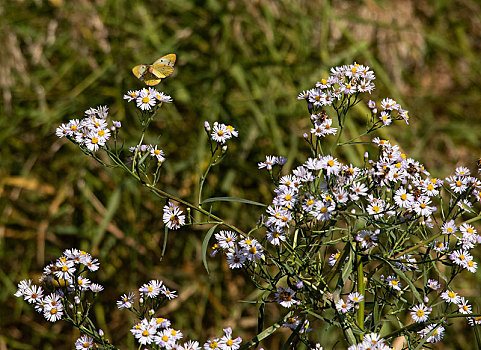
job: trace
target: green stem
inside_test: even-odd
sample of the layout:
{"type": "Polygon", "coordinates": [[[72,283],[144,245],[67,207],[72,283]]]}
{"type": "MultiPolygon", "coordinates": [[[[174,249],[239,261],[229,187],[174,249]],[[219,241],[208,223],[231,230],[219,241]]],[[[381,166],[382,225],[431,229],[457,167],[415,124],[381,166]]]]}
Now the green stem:
{"type": "MultiPolygon", "coordinates": [[[[362,258],[360,254],[359,253],[357,256],[357,287],[358,293],[364,297],[365,296],[365,287],[362,258]]],[[[357,311],[357,317],[358,325],[361,330],[364,330],[364,318],[365,302],[364,298],[363,299],[359,304],[359,308],[357,311]]],[[[362,340],[361,337],[360,340],[362,340]]]]}

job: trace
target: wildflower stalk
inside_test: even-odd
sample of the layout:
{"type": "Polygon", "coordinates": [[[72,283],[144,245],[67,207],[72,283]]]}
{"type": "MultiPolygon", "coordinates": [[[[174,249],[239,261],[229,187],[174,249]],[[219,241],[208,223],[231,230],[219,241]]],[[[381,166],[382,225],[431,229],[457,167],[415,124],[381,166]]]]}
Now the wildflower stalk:
{"type": "MultiPolygon", "coordinates": [[[[363,267],[362,257],[358,252],[357,255],[357,290],[359,294],[364,296],[365,294],[365,285],[363,267]]],[[[364,328],[364,311],[365,301],[364,299],[359,303],[359,307],[357,311],[357,320],[358,326],[363,332],[364,328]]]]}

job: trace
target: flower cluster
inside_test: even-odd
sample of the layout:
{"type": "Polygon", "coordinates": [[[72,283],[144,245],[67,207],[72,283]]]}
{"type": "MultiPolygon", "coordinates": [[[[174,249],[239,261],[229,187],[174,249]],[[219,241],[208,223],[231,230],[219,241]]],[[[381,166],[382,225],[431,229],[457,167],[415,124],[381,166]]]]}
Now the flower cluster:
{"type": "MultiPolygon", "coordinates": [[[[329,135],[338,135],[333,149],[344,144],[339,143],[348,109],[361,101],[358,94],[374,90],[374,74],[366,67],[354,64],[331,69],[331,77],[322,80],[313,89],[300,93],[299,98],[307,101],[312,125],[311,134],[317,137],[316,141],[304,134],[313,155],[289,173],[274,177],[271,171],[276,164],[283,165],[287,161],[284,157],[269,156],[257,166],[269,170],[275,185],[273,199],[259,225],[238,243],[234,232],[222,231],[215,235],[217,243],[213,248],[224,251],[230,268],[243,268],[258,278],[257,286],[274,292],[274,300],[283,307],[298,310],[308,309],[323,313],[327,305],[335,311],[339,322],[347,327],[356,320],[357,326],[365,330],[364,342],[358,348],[369,348],[369,333],[376,330],[371,321],[363,324],[365,318],[372,318],[373,306],[388,303],[400,314],[409,308],[413,322],[425,325],[417,342],[434,342],[440,340],[444,333],[445,311],[466,314],[470,325],[481,323],[481,318],[472,317],[472,308],[468,301],[451,290],[450,284],[454,277],[464,270],[474,273],[478,267],[471,250],[481,242],[481,237],[472,223],[480,218],[473,206],[481,200],[481,180],[472,176],[467,167],[457,167],[454,174],[443,180],[432,176],[421,163],[407,156],[399,146],[378,137],[371,139],[370,151],[366,152],[362,164],[346,164],[332,154],[322,152],[321,139],[329,135]],[[260,259],[249,259],[247,248],[262,254],[261,264],[253,264],[260,259]],[[335,290],[326,282],[338,275],[339,281],[335,290]],[[290,287],[277,287],[277,281],[285,276],[290,287]],[[349,278],[354,285],[349,292],[344,292],[343,285],[349,278]],[[328,110],[336,112],[338,126],[328,116],[328,110]],[[324,307],[317,309],[316,299],[322,299],[324,307]],[[451,269],[448,276],[443,274],[446,266],[451,269]],[[271,283],[269,287],[260,287],[263,282],[271,283]],[[410,294],[410,299],[398,297],[404,294],[410,294]],[[413,304],[406,305],[406,300],[414,300],[413,304]],[[456,306],[443,304],[440,299],[456,306]]],[[[381,101],[379,114],[375,102],[368,101],[372,116],[365,135],[379,128],[390,125],[393,120],[403,120],[408,124],[409,114],[394,99],[386,98],[381,101]]],[[[297,328],[303,321],[294,316],[289,318],[297,328]]],[[[388,348],[378,341],[378,348],[388,348]]],[[[367,144],[366,140],[358,143],[367,144]]]]}
{"type": "Polygon", "coordinates": [[[310,106],[319,107],[331,106],[334,101],[343,99],[347,96],[363,92],[367,92],[371,93],[375,87],[374,83],[375,77],[374,73],[366,66],[355,63],[354,64],[331,68],[331,74],[328,78],[324,78],[317,82],[315,87],[299,94],[298,99],[303,99],[307,101],[310,106]]]}
{"type": "Polygon", "coordinates": [[[135,153],[138,153],[138,157],[141,158],[146,154],[148,154],[160,164],[164,162],[165,160],[165,155],[163,151],[156,145],[152,145],[150,144],[146,145],[142,144],[138,146],[133,146],[129,148],[129,151],[135,155],[135,153]]]}
{"type": "Polygon", "coordinates": [[[214,141],[219,144],[224,145],[226,141],[234,137],[238,137],[238,132],[235,128],[230,125],[226,125],[218,122],[214,122],[212,128],[207,121],[204,122],[204,127],[208,135],[209,139],[214,141]]]}
{"type": "Polygon", "coordinates": [[[148,111],[154,108],[157,104],[162,103],[170,103],[174,101],[170,96],[156,90],[155,88],[149,87],[148,89],[144,88],[140,90],[133,90],[129,91],[125,94],[123,98],[129,102],[134,101],[137,107],[143,111],[148,111]]]}
{"type": "Polygon", "coordinates": [[[213,246],[213,251],[212,256],[216,254],[217,251],[221,250],[226,254],[228,266],[232,269],[242,268],[246,263],[255,263],[264,257],[264,250],[261,244],[254,238],[249,238],[249,237],[238,240],[238,236],[233,232],[224,230],[214,235],[217,241],[216,246],[213,246]]]}
{"type": "Polygon", "coordinates": [[[121,123],[118,121],[113,121],[113,125],[109,128],[106,120],[108,116],[108,106],[100,106],[96,108],[91,108],[85,111],[85,116],[82,120],[76,119],[71,119],[68,124],[62,123],[56,130],[56,135],[60,138],[66,137],[81,147],[85,147],[92,152],[96,152],[100,147],[104,147],[111,136],[111,132],[116,132],[121,127],[121,123]]]}
{"type": "Polygon", "coordinates": [[[84,293],[89,292],[97,293],[103,290],[102,286],[92,282],[84,276],[86,271],[94,271],[98,270],[99,266],[98,260],[94,258],[89,254],[83,251],[76,249],[67,249],[62,256],[58,258],[56,262],[48,265],[44,268],[44,272],[40,280],[41,285],[32,284],[32,280],[22,280],[18,285],[18,289],[15,296],[24,298],[28,303],[33,304],[36,311],[43,314],[46,319],[52,322],[55,322],[63,318],[67,307],[70,309],[79,307],[82,299],[86,299],[84,293]],[[75,299],[73,303],[69,302],[68,297],[73,295],[75,299]],[[44,289],[53,290],[51,293],[47,294],[44,289]]]}
{"type": "MultiPolygon", "coordinates": [[[[136,324],[131,328],[131,332],[140,345],[155,345],[163,349],[173,349],[200,350],[201,348],[198,341],[191,341],[184,342],[182,346],[179,342],[183,337],[182,330],[177,330],[171,327],[171,321],[163,317],[155,316],[158,310],[164,303],[177,297],[176,292],[167,288],[161,280],[152,280],[144,284],[139,289],[140,294],[137,307],[135,306],[136,298],[134,293],[124,294],[117,303],[119,309],[126,309],[134,313],[141,321],[136,324]]],[[[206,349],[233,350],[239,349],[242,340],[240,337],[233,339],[231,327],[224,330],[224,335],[220,338],[215,337],[208,340],[202,348],[206,349]]]]}
{"type": "Polygon", "coordinates": [[[380,105],[382,110],[380,111],[379,115],[377,114],[378,110],[375,102],[371,100],[368,102],[368,106],[371,110],[372,116],[377,116],[380,121],[386,126],[391,124],[393,120],[404,120],[406,124],[409,124],[409,116],[408,111],[403,109],[399,103],[394,100],[390,98],[386,98],[382,100],[380,105]]]}

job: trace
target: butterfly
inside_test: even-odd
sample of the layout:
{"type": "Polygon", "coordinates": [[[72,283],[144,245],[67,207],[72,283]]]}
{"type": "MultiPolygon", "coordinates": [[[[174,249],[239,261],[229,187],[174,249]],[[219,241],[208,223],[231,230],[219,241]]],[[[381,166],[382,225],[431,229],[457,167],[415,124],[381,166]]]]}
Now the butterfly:
{"type": "Polygon", "coordinates": [[[144,64],[133,67],[132,71],[135,76],[149,86],[153,86],[160,83],[161,79],[165,78],[169,76],[173,73],[174,69],[174,65],[176,60],[176,54],[168,54],[156,60],[152,65],[148,65],[144,64]]]}

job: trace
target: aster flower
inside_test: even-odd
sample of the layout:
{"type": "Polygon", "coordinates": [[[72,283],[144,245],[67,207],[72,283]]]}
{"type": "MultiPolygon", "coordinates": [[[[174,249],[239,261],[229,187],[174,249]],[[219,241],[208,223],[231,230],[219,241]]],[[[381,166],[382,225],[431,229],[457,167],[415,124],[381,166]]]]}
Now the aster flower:
{"type": "Polygon", "coordinates": [[[426,306],[422,303],[421,304],[414,306],[411,310],[411,316],[414,321],[418,323],[425,322],[428,318],[432,310],[431,308],[426,306]]]}
{"type": "Polygon", "coordinates": [[[93,338],[86,335],[84,335],[82,336],[76,340],[75,344],[76,350],[80,350],[91,349],[93,346],[93,338]]]}
{"type": "Polygon", "coordinates": [[[276,302],[278,303],[282,306],[288,308],[292,307],[292,306],[300,303],[298,300],[294,299],[295,293],[291,288],[287,287],[279,287],[276,293],[275,294],[276,302]]]}
{"type": "Polygon", "coordinates": [[[134,293],[130,293],[127,295],[128,294],[124,294],[122,295],[120,300],[118,301],[117,302],[117,306],[120,310],[125,309],[131,308],[133,306],[134,296],[135,298],[134,293]]]}

